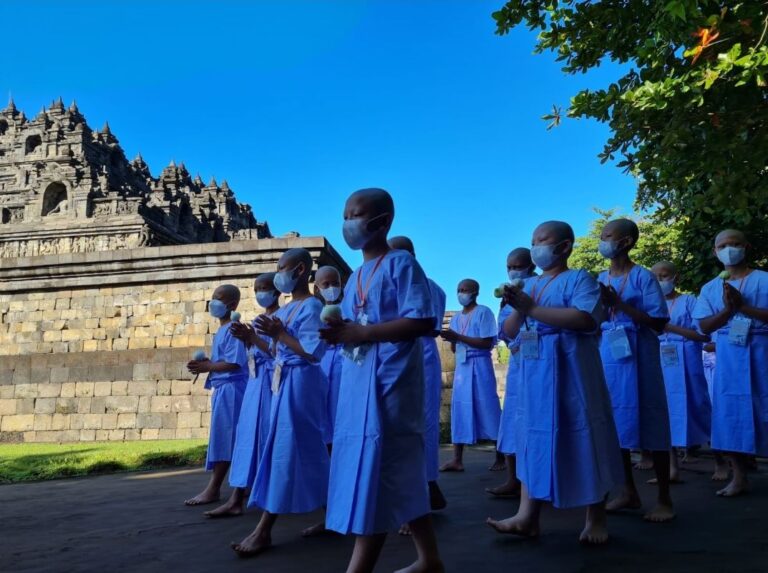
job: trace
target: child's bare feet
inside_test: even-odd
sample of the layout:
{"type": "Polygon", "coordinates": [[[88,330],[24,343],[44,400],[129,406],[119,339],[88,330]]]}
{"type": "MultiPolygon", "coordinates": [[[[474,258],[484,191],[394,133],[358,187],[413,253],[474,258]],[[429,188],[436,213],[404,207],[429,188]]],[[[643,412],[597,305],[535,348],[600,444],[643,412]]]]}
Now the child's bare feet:
{"type": "Polygon", "coordinates": [[[226,503],[212,510],[204,512],[204,516],[211,518],[220,518],[235,517],[243,515],[243,508],[241,503],[236,503],[230,498],[226,503]]]}
{"type": "Polygon", "coordinates": [[[627,509],[631,510],[640,509],[641,505],[641,501],[637,492],[623,490],[621,494],[613,499],[607,502],[606,507],[606,512],[615,512],[627,509]]]}
{"type": "Polygon", "coordinates": [[[711,478],[712,481],[727,481],[729,476],[729,467],[727,463],[723,461],[724,462],[716,462],[714,472],[711,478]]]}
{"type": "Polygon", "coordinates": [[[609,537],[608,532],[606,515],[604,506],[601,503],[600,506],[589,506],[587,509],[585,526],[579,537],[579,541],[584,544],[595,545],[601,545],[607,543],[609,537]]]}
{"type": "Polygon", "coordinates": [[[506,462],[503,456],[497,456],[493,464],[488,467],[489,471],[504,471],[507,467],[506,462]]]}
{"type": "Polygon", "coordinates": [[[516,535],[520,536],[533,538],[538,536],[540,531],[537,521],[529,518],[515,516],[502,520],[495,520],[491,518],[487,518],[486,523],[499,533],[516,535]]]}
{"type": "Polygon", "coordinates": [[[455,459],[442,465],[439,469],[440,472],[463,472],[464,468],[463,463],[455,459]]]}
{"type": "Polygon", "coordinates": [[[515,498],[520,497],[520,491],[521,491],[519,482],[514,483],[506,482],[499,486],[491,488],[485,488],[485,491],[493,496],[501,498],[515,498]]]}
{"type": "Polygon", "coordinates": [[[202,492],[194,497],[184,501],[184,504],[188,506],[193,506],[209,504],[214,503],[220,500],[220,496],[219,492],[212,492],[207,489],[202,492]]]}
{"type": "Polygon", "coordinates": [[[654,466],[652,457],[650,452],[643,450],[641,454],[641,460],[634,465],[634,469],[641,470],[651,470],[654,466]]]}
{"type": "Polygon", "coordinates": [[[409,523],[404,523],[406,524],[401,525],[398,531],[398,534],[402,536],[411,536],[412,532],[409,523]]]}
{"type": "Polygon", "coordinates": [[[717,491],[715,495],[722,497],[735,497],[749,492],[749,482],[745,479],[740,479],[738,480],[734,477],[725,488],[717,491]]]}
{"type": "Polygon", "coordinates": [[[264,552],[272,546],[271,537],[269,534],[263,534],[257,529],[239,543],[232,542],[231,545],[232,549],[237,553],[239,557],[252,557],[264,552]]]}
{"type": "Polygon", "coordinates": [[[323,535],[330,532],[326,529],[324,520],[323,521],[302,530],[300,535],[303,537],[311,537],[323,535]]]}
{"type": "Polygon", "coordinates": [[[657,523],[661,523],[668,522],[674,519],[676,515],[671,504],[666,504],[659,503],[649,512],[642,517],[647,521],[657,523]]]}
{"type": "Polygon", "coordinates": [[[445,569],[441,561],[432,562],[418,560],[406,568],[395,571],[395,573],[443,573],[445,569]]]}

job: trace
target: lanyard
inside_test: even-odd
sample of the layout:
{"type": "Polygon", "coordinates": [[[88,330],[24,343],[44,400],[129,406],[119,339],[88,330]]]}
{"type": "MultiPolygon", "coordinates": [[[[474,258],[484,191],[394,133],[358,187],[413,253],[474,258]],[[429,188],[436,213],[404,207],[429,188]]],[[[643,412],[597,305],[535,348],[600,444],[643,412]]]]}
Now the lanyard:
{"type": "MultiPolygon", "coordinates": [[[[623,293],[627,285],[630,273],[633,271],[634,265],[625,273],[620,289],[617,292],[619,300],[622,300],[623,293]]],[[[616,310],[612,307],[610,310],[611,319],[615,324],[616,314],[616,310]]],[[[611,276],[609,270],[608,275],[608,286],[612,286],[611,283],[611,276]]]]}
{"type": "Polygon", "coordinates": [[[357,277],[357,294],[359,302],[355,305],[359,309],[365,308],[368,293],[370,289],[373,279],[387,254],[385,253],[379,257],[374,266],[363,289],[362,280],[362,267],[357,277]]]}
{"type": "Polygon", "coordinates": [[[543,275],[539,277],[534,285],[531,290],[531,297],[537,305],[538,305],[542,298],[545,291],[550,285],[562,272],[562,270],[552,276],[548,282],[544,286],[537,296],[536,288],[543,278],[545,276],[543,275]]]}
{"type": "Polygon", "coordinates": [[[466,315],[466,318],[463,322],[462,319],[463,313],[459,315],[458,321],[459,330],[461,335],[465,335],[471,323],[472,316],[477,307],[476,307],[466,315]]]}
{"type": "MultiPolygon", "coordinates": [[[[307,297],[297,304],[291,311],[286,319],[284,326],[287,332],[288,327],[298,312],[306,301],[312,297],[307,297]]],[[[273,339],[273,355],[277,355],[277,341],[273,339]]]]}
{"type": "MultiPolygon", "coordinates": [[[[680,297],[680,295],[676,295],[672,300],[671,304],[670,305],[667,301],[668,312],[670,320],[670,324],[672,323],[672,319],[673,311],[677,302],[680,297]]],[[[669,332],[664,333],[664,341],[667,342],[668,340],[669,332]]]]}

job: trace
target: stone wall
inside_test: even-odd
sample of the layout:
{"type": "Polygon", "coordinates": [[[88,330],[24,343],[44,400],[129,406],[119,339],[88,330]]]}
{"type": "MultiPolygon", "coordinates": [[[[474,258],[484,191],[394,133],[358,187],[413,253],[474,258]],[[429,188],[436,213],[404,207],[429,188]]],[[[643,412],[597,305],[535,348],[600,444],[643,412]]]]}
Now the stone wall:
{"type": "Polygon", "coordinates": [[[261,272],[274,271],[279,254],[291,247],[304,247],[311,251],[316,265],[332,264],[348,275],[349,267],[323,238],[288,238],[146,248],[116,251],[0,259],[0,441],[55,441],[152,439],[206,437],[209,418],[209,393],[203,389],[203,376],[193,385],[185,366],[196,349],[208,350],[218,323],[206,312],[206,303],[219,283],[237,284],[243,294],[239,309],[246,320],[260,312],[253,295],[253,278],[261,272]]]}

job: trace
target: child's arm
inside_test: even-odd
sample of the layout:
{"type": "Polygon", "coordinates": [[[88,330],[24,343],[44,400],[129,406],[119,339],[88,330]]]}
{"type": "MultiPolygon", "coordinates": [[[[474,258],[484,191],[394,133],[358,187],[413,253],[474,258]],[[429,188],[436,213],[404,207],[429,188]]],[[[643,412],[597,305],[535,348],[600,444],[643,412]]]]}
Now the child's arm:
{"type": "Polygon", "coordinates": [[[257,331],[270,337],[277,342],[283,344],[289,348],[296,354],[309,362],[314,363],[318,361],[312,354],[306,352],[298,339],[289,334],[282,322],[278,319],[274,319],[265,315],[257,317],[256,322],[257,331]]]}
{"type": "Polygon", "coordinates": [[[764,322],[768,322],[768,309],[751,306],[744,304],[743,298],[740,291],[727,283],[724,283],[724,298],[726,301],[726,306],[730,306],[735,312],[739,312],[747,316],[764,322]]]}
{"type": "Polygon", "coordinates": [[[205,360],[192,360],[187,365],[188,369],[191,373],[196,375],[201,373],[210,372],[216,372],[221,373],[235,371],[239,369],[239,365],[222,361],[213,362],[207,359],[205,360]]]}
{"type": "Polygon", "coordinates": [[[557,328],[561,328],[574,331],[593,331],[598,327],[591,313],[572,308],[538,306],[528,294],[519,289],[513,289],[507,294],[510,303],[517,312],[512,314],[505,322],[504,328],[507,335],[513,337],[518,335],[523,320],[522,315],[526,315],[535,320],[557,328]]]}
{"type": "Polygon", "coordinates": [[[636,324],[645,326],[659,333],[663,332],[666,325],[670,319],[666,317],[652,317],[647,313],[628,304],[620,298],[615,289],[611,286],[600,284],[603,303],[608,308],[613,308],[615,312],[622,312],[631,318],[636,324]]]}
{"type": "Polygon", "coordinates": [[[695,330],[682,327],[667,323],[663,331],[667,332],[677,334],[682,336],[692,341],[697,342],[705,342],[709,341],[709,337],[700,333],[695,330]]]}
{"type": "Polygon", "coordinates": [[[491,349],[494,344],[494,337],[471,337],[461,334],[449,329],[450,330],[444,330],[440,332],[441,337],[455,345],[457,343],[462,343],[473,348],[484,350],[491,349]]]}

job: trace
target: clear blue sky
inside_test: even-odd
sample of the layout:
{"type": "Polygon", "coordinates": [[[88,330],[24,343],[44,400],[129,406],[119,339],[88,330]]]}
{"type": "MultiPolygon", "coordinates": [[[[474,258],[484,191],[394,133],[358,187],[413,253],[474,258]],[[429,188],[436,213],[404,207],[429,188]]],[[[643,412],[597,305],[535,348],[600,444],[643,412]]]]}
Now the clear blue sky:
{"type": "Polygon", "coordinates": [[[491,289],[505,278],[505,254],[514,247],[529,245],[532,229],[543,219],[569,220],[579,235],[586,232],[594,206],[631,208],[636,182],[613,166],[600,164],[597,157],[608,131],[594,122],[570,121],[549,132],[540,117],[581,88],[602,85],[613,76],[610,65],[589,76],[567,77],[550,55],[533,55],[534,36],[522,29],[506,37],[495,36],[491,14],[504,0],[172,1],[55,1],[4,0],[0,5],[4,49],[0,51],[0,95],[12,93],[18,107],[31,116],[60,95],[68,102],[75,99],[93,129],[108,121],[130,159],[140,150],[155,176],[172,158],[208,178],[227,179],[239,199],[252,205],[258,220],[267,220],[276,236],[295,229],[305,236],[324,234],[354,267],[361,257],[347,249],[340,234],[345,196],[359,187],[386,187],[395,197],[397,212],[393,233],[410,235],[425,271],[449,292],[449,308],[456,308],[455,287],[460,278],[473,277],[481,282],[481,302],[497,307],[491,289]]]}

